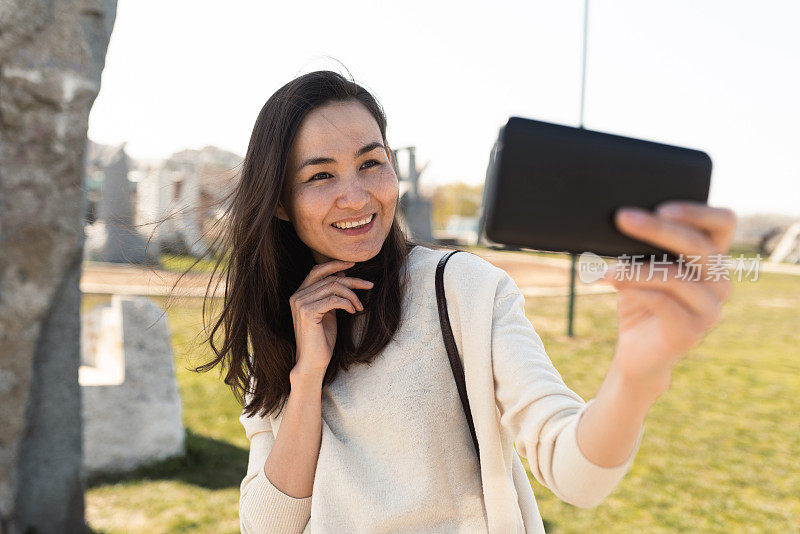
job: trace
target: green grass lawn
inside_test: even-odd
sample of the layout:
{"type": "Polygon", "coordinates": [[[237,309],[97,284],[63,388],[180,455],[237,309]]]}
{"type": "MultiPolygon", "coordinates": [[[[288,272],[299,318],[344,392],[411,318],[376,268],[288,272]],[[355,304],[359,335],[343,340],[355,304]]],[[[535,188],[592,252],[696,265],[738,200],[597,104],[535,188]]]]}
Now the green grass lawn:
{"type": "MultiPolygon", "coordinates": [[[[675,370],[671,389],[660,398],[646,419],[644,438],[633,467],[612,494],[599,507],[585,511],[564,503],[530,477],[548,532],[800,532],[800,472],[797,467],[800,448],[797,400],[800,396],[800,277],[761,273],[757,281],[736,282],[722,321],[675,370]]],[[[247,465],[248,443],[238,419],[240,409],[216,371],[200,375],[187,370],[207,358],[209,348],[196,346],[201,327],[200,299],[188,300],[168,312],[187,435],[187,457],[165,461],[125,476],[103,477],[88,481],[86,496],[87,520],[95,532],[117,533],[198,532],[238,532],[237,506],[240,483],[247,465]]],[[[554,363],[567,384],[588,401],[600,385],[612,355],[616,336],[615,295],[586,295],[576,300],[575,338],[566,337],[566,297],[526,298],[528,316],[541,336],[554,363]]],[[[101,296],[85,296],[84,309],[105,299],[101,296]]]]}
{"type": "MultiPolygon", "coordinates": [[[[217,262],[216,258],[210,255],[198,260],[192,256],[184,255],[165,254],[161,256],[161,268],[171,272],[182,273],[191,267],[193,273],[198,272],[212,272],[217,262]]],[[[218,273],[227,264],[227,260],[222,260],[218,269],[218,273]]]]}

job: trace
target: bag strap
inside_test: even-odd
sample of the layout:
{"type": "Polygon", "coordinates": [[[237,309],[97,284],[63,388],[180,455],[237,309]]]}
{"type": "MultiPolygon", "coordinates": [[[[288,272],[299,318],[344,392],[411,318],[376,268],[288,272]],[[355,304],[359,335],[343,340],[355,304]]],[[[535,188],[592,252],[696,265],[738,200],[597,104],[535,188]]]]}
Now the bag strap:
{"type": "Polygon", "coordinates": [[[479,448],[467,394],[463,367],[459,358],[458,352],[450,324],[444,290],[443,275],[445,265],[449,258],[461,250],[453,250],[440,258],[437,266],[435,283],[436,295],[442,332],[451,367],[471,435],[478,460],[480,465],[479,448]]]}

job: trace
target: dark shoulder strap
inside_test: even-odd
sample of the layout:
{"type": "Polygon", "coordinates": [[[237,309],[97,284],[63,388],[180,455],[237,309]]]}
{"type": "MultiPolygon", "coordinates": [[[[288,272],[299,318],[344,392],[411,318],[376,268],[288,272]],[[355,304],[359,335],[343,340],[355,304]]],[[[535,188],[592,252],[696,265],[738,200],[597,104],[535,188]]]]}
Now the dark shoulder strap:
{"type": "Polygon", "coordinates": [[[439,261],[436,272],[435,288],[442,332],[451,367],[473,442],[478,460],[480,464],[479,448],[466,390],[464,370],[459,357],[457,348],[450,324],[444,290],[443,275],[445,264],[451,256],[461,250],[454,250],[444,255],[439,261]]]}

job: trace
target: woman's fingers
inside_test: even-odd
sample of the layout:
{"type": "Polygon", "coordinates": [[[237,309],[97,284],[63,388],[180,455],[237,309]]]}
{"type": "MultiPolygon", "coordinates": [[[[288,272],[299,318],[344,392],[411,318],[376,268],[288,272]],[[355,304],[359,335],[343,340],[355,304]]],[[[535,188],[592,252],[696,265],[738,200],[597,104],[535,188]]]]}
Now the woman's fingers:
{"type": "Polygon", "coordinates": [[[331,276],[304,290],[298,297],[298,303],[311,302],[321,300],[331,295],[342,297],[348,299],[359,311],[364,309],[362,303],[355,293],[350,287],[366,289],[372,287],[368,281],[355,278],[341,277],[335,277],[331,276]]]}
{"type": "Polygon", "coordinates": [[[714,208],[698,202],[682,201],[674,201],[661,204],[656,215],[640,209],[632,210],[641,216],[640,221],[624,216],[628,209],[617,211],[616,218],[621,231],[635,238],[673,252],[681,257],[681,261],[690,279],[703,283],[721,300],[726,300],[731,290],[731,284],[727,274],[730,258],[721,251],[727,252],[736,223],[736,217],[733,211],[726,208],[714,208]]]}
{"type": "Polygon", "coordinates": [[[298,290],[303,289],[314,284],[323,279],[339,271],[352,267],[355,263],[351,262],[347,262],[339,260],[334,260],[318,264],[313,266],[303,282],[299,287],[298,290]]]}
{"type": "Polygon", "coordinates": [[[321,321],[324,315],[329,311],[335,308],[343,309],[352,313],[356,313],[356,305],[353,299],[333,293],[327,293],[322,295],[318,295],[308,294],[295,300],[294,306],[300,316],[305,316],[313,319],[317,322],[321,321]]]}
{"type": "Polygon", "coordinates": [[[334,260],[314,265],[298,289],[289,299],[290,305],[293,311],[305,315],[311,315],[320,320],[329,311],[334,308],[344,309],[353,313],[364,308],[359,298],[349,287],[367,289],[373,286],[371,282],[357,278],[347,277],[341,271],[353,266],[354,262],[347,262],[339,260],[334,260]]]}
{"type": "Polygon", "coordinates": [[[318,294],[322,296],[326,294],[331,293],[337,296],[345,298],[352,302],[358,311],[362,311],[364,308],[360,300],[355,293],[348,286],[362,285],[359,281],[352,279],[337,278],[336,280],[332,280],[328,287],[323,287],[318,290],[318,294]]]}
{"type": "Polygon", "coordinates": [[[724,259],[722,254],[728,251],[736,225],[736,215],[731,209],[711,207],[699,202],[685,201],[670,201],[660,205],[654,214],[639,208],[626,208],[615,212],[615,221],[620,230],[634,238],[673,252],[678,255],[697,256],[699,261],[698,266],[703,270],[710,264],[720,264],[724,259]]]}
{"type": "Polygon", "coordinates": [[[644,308],[651,310],[651,313],[663,321],[667,331],[681,332],[681,336],[675,336],[675,339],[683,338],[682,346],[677,349],[681,351],[687,349],[699,342],[705,334],[706,329],[697,320],[696,315],[668,293],[661,290],[636,287],[625,288],[625,296],[635,301],[644,308]]]}
{"type": "Polygon", "coordinates": [[[671,201],[660,204],[657,209],[657,213],[680,222],[688,223],[705,231],[718,251],[728,251],[737,223],[735,212],[728,208],[712,207],[705,204],[693,201],[671,201]]]}
{"type": "Polygon", "coordinates": [[[686,264],[679,266],[674,262],[661,265],[657,262],[644,261],[636,263],[625,262],[616,264],[603,276],[603,280],[610,281],[611,277],[619,281],[626,281],[634,279],[644,283],[651,283],[665,282],[672,279],[686,283],[692,283],[702,286],[716,296],[718,300],[723,301],[727,299],[730,293],[732,285],[726,271],[714,280],[701,277],[686,264]]]}
{"type": "Polygon", "coordinates": [[[327,312],[335,308],[344,309],[352,313],[356,313],[356,309],[351,299],[334,295],[329,295],[329,296],[318,301],[316,303],[318,307],[317,313],[320,318],[327,312]]]}
{"type": "MultiPolygon", "coordinates": [[[[320,291],[327,292],[341,288],[345,291],[347,288],[362,289],[369,289],[373,287],[372,283],[366,280],[351,277],[332,275],[306,288],[301,295],[307,294],[316,294],[320,291]]],[[[342,290],[338,292],[342,295],[342,290]]],[[[356,294],[351,292],[354,296],[356,294]]]]}
{"type": "Polygon", "coordinates": [[[631,289],[638,290],[657,290],[672,296],[694,315],[696,320],[705,328],[713,326],[718,320],[720,315],[722,297],[718,294],[719,290],[712,284],[689,281],[676,277],[677,269],[671,265],[665,272],[658,276],[654,276],[647,280],[642,277],[636,277],[629,280],[623,277],[614,276],[619,273],[613,270],[608,273],[606,278],[616,289],[627,291],[631,289]]]}
{"type": "Polygon", "coordinates": [[[616,223],[621,231],[639,240],[673,252],[678,255],[700,256],[699,262],[703,265],[709,262],[709,256],[720,253],[706,232],[683,223],[668,219],[667,217],[649,213],[645,210],[627,208],[619,211],[615,214],[616,223]]]}

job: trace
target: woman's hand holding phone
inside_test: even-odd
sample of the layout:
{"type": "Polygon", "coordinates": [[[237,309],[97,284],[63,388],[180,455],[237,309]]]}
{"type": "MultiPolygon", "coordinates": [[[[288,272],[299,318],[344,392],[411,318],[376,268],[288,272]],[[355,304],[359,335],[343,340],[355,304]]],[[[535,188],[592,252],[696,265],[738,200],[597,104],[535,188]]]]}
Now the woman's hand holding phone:
{"type": "Polygon", "coordinates": [[[619,271],[609,271],[604,279],[618,289],[619,332],[614,364],[630,383],[636,383],[658,390],[665,390],[669,385],[672,367],[685,356],[686,351],[701,341],[707,332],[717,324],[721,317],[722,304],[728,297],[731,290],[731,281],[726,277],[710,276],[711,266],[727,254],[736,225],[736,216],[731,209],[711,207],[701,203],[683,201],[663,203],[654,214],[643,210],[623,210],[629,213],[618,213],[617,223],[620,230],[628,235],[682,255],[696,256],[700,258],[697,280],[686,280],[679,276],[677,264],[669,265],[667,277],[655,276],[648,280],[619,278],[619,271]],[[627,217],[632,212],[640,217],[627,217]]]}
{"type": "Polygon", "coordinates": [[[673,366],[720,321],[722,304],[729,296],[732,284],[728,278],[704,277],[717,257],[727,254],[736,224],[735,214],[729,209],[710,207],[702,203],[683,201],[663,203],[655,213],[637,210],[640,217],[631,217],[618,213],[615,221],[620,231],[633,237],[681,255],[700,256],[699,280],[686,280],[678,276],[677,264],[668,265],[667,278],[656,276],[646,280],[616,276],[628,272],[628,265],[609,271],[604,279],[618,289],[618,306],[619,324],[617,345],[609,371],[592,403],[579,422],[577,429],[578,445],[585,457],[598,466],[615,468],[630,458],[647,412],[657,398],[669,389],[673,366]]]}
{"type": "Polygon", "coordinates": [[[354,266],[353,262],[335,260],[315,265],[298,289],[289,299],[293,320],[296,343],[296,362],[291,374],[323,376],[329,364],[337,337],[336,309],[342,309],[352,313],[363,310],[363,306],[352,288],[369,289],[373,287],[373,283],[362,279],[347,277],[341,271],[354,266]]]}

